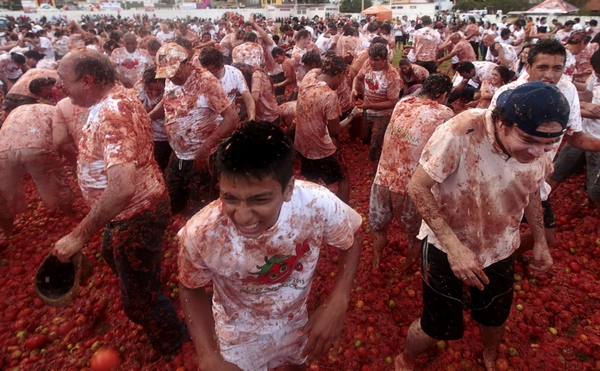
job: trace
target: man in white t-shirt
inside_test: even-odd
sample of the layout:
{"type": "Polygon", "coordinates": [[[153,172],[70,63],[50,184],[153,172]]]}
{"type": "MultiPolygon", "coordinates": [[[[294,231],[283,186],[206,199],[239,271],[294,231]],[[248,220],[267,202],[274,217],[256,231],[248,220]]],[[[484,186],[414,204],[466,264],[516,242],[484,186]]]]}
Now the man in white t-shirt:
{"type": "Polygon", "coordinates": [[[294,146],[280,128],[267,123],[251,122],[243,126],[218,146],[217,159],[220,182],[220,199],[211,203],[190,219],[179,233],[179,277],[182,308],[202,369],[211,370],[265,370],[285,365],[287,370],[305,370],[304,364],[325,355],[333,345],[336,350],[359,261],[361,242],[359,231],[361,216],[321,185],[293,179],[294,146]],[[337,281],[330,295],[309,318],[306,305],[322,244],[340,249],[337,281]],[[211,281],[213,290],[212,301],[205,288],[211,281]]]}
{"type": "Polygon", "coordinates": [[[498,99],[498,105],[494,111],[479,109],[467,110],[439,127],[425,146],[418,166],[410,181],[409,192],[423,220],[418,238],[423,240],[423,315],[411,324],[403,352],[396,358],[395,370],[413,370],[415,359],[438,340],[458,340],[464,335],[463,308],[466,299],[464,290],[470,291],[470,317],[478,323],[483,344],[483,364],[487,370],[496,370],[497,347],[501,341],[513,299],[515,251],[519,248],[521,218],[526,215],[536,239],[530,269],[534,274],[545,273],[552,266],[552,258],[545,240],[539,194],[539,188],[552,170],[551,152],[566,131],[570,111],[568,101],[555,86],[537,81],[504,92],[498,99]]]}
{"type": "MultiPolygon", "coordinates": [[[[205,47],[200,51],[199,60],[202,67],[210,72],[220,81],[224,91],[232,104],[236,106],[236,97],[241,96],[245,105],[247,117],[249,121],[255,120],[255,103],[249,90],[242,72],[236,68],[229,65],[224,65],[224,57],[222,52],[212,47],[205,47]]],[[[219,115],[218,121],[220,122],[224,119],[219,115]]]]}
{"type": "Polygon", "coordinates": [[[128,33],[123,37],[124,47],[116,48],[111,54],[110,59],[121,81],[126,88],[131,88],[141,79],[144,72],[153,62],[151,57],[146,50],[138,48],[136,36],[132,33],[128,33]]]}

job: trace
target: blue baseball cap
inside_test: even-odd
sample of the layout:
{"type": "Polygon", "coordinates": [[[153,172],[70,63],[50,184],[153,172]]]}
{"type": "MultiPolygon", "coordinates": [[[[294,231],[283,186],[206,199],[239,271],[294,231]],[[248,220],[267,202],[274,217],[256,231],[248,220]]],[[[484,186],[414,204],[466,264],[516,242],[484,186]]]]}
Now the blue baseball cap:
{"type": "Polygon", "coordinates": [[[570,105],[568,101],[556,86],[539,81],[534,81],[519,86],[513,89],[507,90],[501,93],[497,100],[497,105],[503,108],[506,119],[515,124],[520,129],[531,136],[550,138],[555,138],[564,134],[568,128],[568,124],[570,111],[570,105]],[[557,122],[562,126],[562,130],[555,132],[541,132],[537,130],[539,126],[550,122],[557,122]]]}

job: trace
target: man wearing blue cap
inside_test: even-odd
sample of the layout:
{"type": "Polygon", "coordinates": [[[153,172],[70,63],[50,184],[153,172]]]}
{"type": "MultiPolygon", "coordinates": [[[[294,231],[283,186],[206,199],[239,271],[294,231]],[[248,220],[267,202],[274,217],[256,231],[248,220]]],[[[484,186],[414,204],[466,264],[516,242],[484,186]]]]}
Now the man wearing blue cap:
{"type": "Polygon", "coordinates": [[[416,357],[438,340],[456,340],[464,336],[463,309],[470,309],[472,318],[478,323],[484,344],[483,358],[486,369],[495,370],[496,350],[501,339],[512,302],[514,279],[514,253],[520,245],[519,226],[524,213],[528,219],[536,242],[530,267],[534,273],[543,273],[551,267],[552,261],[545,239],[539,189],[544,180],[552,172],[552,159],[550,152],[558,143],[567,129],[570,109],[568,101],[555,86],[541,82],[532,82],[504,92],[498,99],[497,107],[493,111],[476,109],[463,112],[437,129],[423,150],[419,165],[410,182],[409,192],[424,221],[418,237],[423,241],[422,257],[423,265],[423,315],[410,325],[404,351],[395,360],[395,370],[412,370],[416,357]],[[464,295],[464,285],[468,286],[469,295],[464,295]]]}

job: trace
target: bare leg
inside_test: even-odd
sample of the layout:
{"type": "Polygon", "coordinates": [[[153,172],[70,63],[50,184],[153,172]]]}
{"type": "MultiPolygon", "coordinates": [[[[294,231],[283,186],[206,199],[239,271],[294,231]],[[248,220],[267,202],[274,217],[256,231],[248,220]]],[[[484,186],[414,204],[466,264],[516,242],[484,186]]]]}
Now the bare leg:
{"type": "Polygon", "coordinates": [[[415,263],[418,259],[420,255],[421,251],[421,241],[417,239],[415,234],[415,236],[407,236],[408,238],[407,255],[406,260],[401,270],[405,273],[409,273],[415,263]]]}
{"type": "Polygon", "coordinates": [[[373,249],[374,253],[373,262],[373,268],[378,270],[380,264],[383,251],[388,242],[387,237],[387,227],[379,231],[373,231],[373,249]]]}
{"type": "Polygon", "coordinates": [[[404,350],[395,360],[395,371],[413,370],[416,358],[436,342],[436,340],[428,335],[421,329],[420,318],[412,323],[409,328],[405,345],[404,350]]]}
{"type": "Polygon", "coordinates": [[[0,218],[0,227],[3,229],[4,235],[7,239],[8,238],[12,236],[14,218],[0,218]]]}
{"type": "Polygon", "coordinates": [[[497,348],[502,338],[504,331],[504,325],[497,327],[487,327],[480,324],[480,333],[484,343],[483,358],[484,365],[487,371],[496,371],[495,363],[497,358],[497,348]]]}
{"type": "Polygon", "coordinates": [[[346,175],[346,177],[338,182],[338,188],[337,195],[341,200],[347,204],[348,204],[350,195],[350,184],[349,179],[346,175]]]}

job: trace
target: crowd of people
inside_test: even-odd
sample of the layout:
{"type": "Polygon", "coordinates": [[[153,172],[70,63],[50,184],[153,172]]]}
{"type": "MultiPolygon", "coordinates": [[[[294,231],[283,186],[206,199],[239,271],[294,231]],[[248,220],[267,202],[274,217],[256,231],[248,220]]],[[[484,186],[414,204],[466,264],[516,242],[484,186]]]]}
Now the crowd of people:
{"type": "Polygon", "coordinates": [[[63,263],[79,252],[93,235],[103,230],[102,256],[120,279],[122,305],[129,318],[143,327],[154,350],[167,357],[191,340],[203,370],[264,370],[280,366],[299,371],[337,345],[360,257],[362,217],[349,206],[353,174],[342,159],[340,134],[368,146],[373,175],[368,222],[374,237],[374,269],[380,269],[391,221],[395,219],[408,241],[406,273],[421,259],[423,282],[423,315],[410,325],[405,345],[395,361],[395,370],[412,370],[416,358],[438,340],[454,340],[464,336],[463,310],[468,306],[479,325],[484,345],[483,364],[492,371],[512,302],[514,261],[523,262],[534,275],[546,272],[553,263],[549,250],[555,243],[555,224],[549,194],[572,174],[577,158],[586,159],[589,197],[600,209],[599,162],[600,140],[600,58],[597,22],[581,25],[577,19],[550,27],[544,18],[492,24],[466,19],[421,17],[410,22],[406,16],[394,21],[289,18],[278,24],[271,19],[227,13],[219,20],[100,19],[68,24],[19,22],[11,24],[0,45],[0,79],[4,92],[0,121],[0,221],[5,239],[11,236],[14,217],[25,210],[23,175],[29,172],[47,208],[58,208],[72,218],[74,194],[65,177],[64,166],[76,166],[78,184],[90,210],[73,231],[56,242],[53,252],[63,263]],[[179,278],[183,319],[179,318],[172,302],[160,291],[161,239],[173,215],[191,218],[179,233],[179,278]],[[322,244],[340,249],[339,270],[334,288],[315,313],[307,314],[306,303],[322,244]],[[531,231],[520,237],[523,218],[531,231]],[[293,178],[295,165],[305,180],[293,178]]]}

